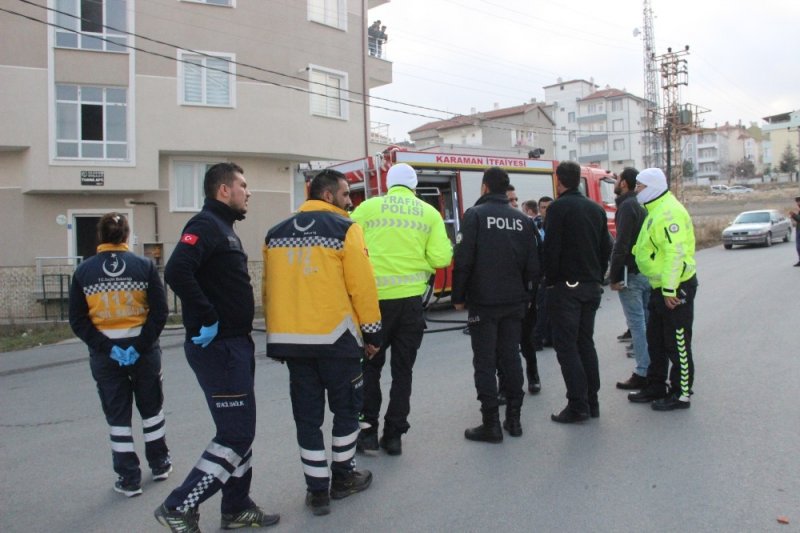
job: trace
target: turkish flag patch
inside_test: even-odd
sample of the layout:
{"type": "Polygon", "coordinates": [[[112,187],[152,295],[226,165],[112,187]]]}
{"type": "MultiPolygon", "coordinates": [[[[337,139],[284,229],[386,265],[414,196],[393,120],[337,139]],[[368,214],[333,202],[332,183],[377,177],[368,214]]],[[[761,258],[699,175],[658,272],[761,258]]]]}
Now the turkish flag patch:
{"type": "Polygon", "coordinates": [[[180,242],[194,246],[198,241],[199,237],[196,235],[188,233],[184,233],[181,238],[180,242]]]}

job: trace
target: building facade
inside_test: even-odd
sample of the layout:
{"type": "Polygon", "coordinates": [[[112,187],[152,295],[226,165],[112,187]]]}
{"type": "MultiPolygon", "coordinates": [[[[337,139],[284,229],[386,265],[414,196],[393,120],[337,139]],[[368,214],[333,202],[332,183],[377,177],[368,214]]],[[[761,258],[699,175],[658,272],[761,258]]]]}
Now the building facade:
{"type": "Polygon", "coordinates": [[[445,150],[453,150],[466,152],[470,150],[489,149],[510,156],[527,157],[529,152],[537,148],[544,151],[542,157],[546,159],[553,159],[554,150],[551,133],[554,127],[554,123],[550,115],[551,109],[534,101],[530,103],[501,109],[497,104],[491,111],[477,112],[473,109],[470,115],[459,116],[452,119],[427,123],[408,132],[410,138],[417,150],[430,150],[439,147],[445,150]]]}
{"type": "Polygon", "coordinates": [[[207,166],[220,161],[234,161],[243,167],[252,193],[247,219],[236,226],[250,257],[258,258],[265,229],[289,214],[305,195],[302,166],[311,160],[347,160],[366,155],[370,138],[368,108],[362,104],[369,89],[392,82],[392,63],[368,54],[366,28],[369,10],[388,1],[306,0],[295,2],[268,2],[261,0],[179,0],[157,3],[140,0],[42,0],[47,9],[19,2],[0,16],[0,94],[0,108],[6,127],[0,131],[0,230],[4,250],[0,258],[0,278],[35,267],[34,284],[13,298],[15,305],[0,306],[0,318],[41,315],[42,291],[78,260],[94,253],[94,228],[101,214],[114,210],[127,214],[132,228],[131,249],[163,264],[175,245],[183,224],[203,206],[202,178],[207,166]],[[47,280],[54,264],[63,265],[47,280]]]}
{"type": "Polygon", "coordinates": [[[763,153],[764,165],[769,167],[772,172],[779,172],[780,164],[784,153],[787,149],[791,150],[796,158],[800,158],[800,110],[796,110],[762,118],[765,122],[761,128],[764,135],[763,146],[763,153]]]}

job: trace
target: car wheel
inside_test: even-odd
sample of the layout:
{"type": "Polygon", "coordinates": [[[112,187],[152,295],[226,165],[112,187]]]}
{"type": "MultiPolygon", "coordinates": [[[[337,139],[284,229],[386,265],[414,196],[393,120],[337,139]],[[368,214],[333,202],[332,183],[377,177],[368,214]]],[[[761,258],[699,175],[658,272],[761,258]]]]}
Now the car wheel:
{"type": "Polygon", "coordinates": [[[790,240],[790,231],[787,231],[787,232],[783,239],[783,242],[789,242],[790,240]]]}
{"type": "Polygon", "coordinates": [[[727,250],[728,250],[732,249],[733,245],[731,244],[724,244],[724,248],[727,250]]]}
{"type": "Polygon", "coordinates": [[[771,232],[768,232],[765,238],[764,245],[766,247],[770,247],[772,244],[772,236],[771,232]]]}

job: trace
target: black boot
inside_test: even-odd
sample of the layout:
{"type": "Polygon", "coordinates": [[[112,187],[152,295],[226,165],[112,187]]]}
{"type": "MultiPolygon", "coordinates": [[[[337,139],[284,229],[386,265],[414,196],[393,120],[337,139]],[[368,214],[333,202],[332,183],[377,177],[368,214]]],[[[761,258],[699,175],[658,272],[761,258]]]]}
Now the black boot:
{"type": "Polygon", "coordinates": [[[482,413],[483,424],[479,426],[465,430],[465,438],[469,440],[496,443],[500,443],[503,439],[503,435],[499,419],[499,409],[496,407],[491,410],[482,413]]]}
{"type": "Polygon", "coordinates": [[[503,423],[503,427],[512,437],[518,437],[522,435],[522,429],[520,421],[521,407],[522,406],[509,404],[506,408],[506,417],[503,423]]]}

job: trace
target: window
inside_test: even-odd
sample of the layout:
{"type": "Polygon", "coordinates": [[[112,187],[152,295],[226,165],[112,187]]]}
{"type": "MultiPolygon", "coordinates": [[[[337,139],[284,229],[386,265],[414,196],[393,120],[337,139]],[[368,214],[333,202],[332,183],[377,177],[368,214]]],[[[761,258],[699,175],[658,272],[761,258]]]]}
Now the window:
{"type": "Polygon", "coordinates": [[[231,54],[207,53],[201,55],[180,51],[178,57],[179,77],[181,81],[180,88],[179,102],[184,105],[199,105],[223,107],[235,107],[235,55],[231,54]]]}
{"type": "Polygon", "coordinates": [[[623,119],[616,119],[612,121],[612,131],[616,132],[619,131],[623,131],[624,127],[624,123],[623,119]]]}
{"type": "Polygon", "coordinates": [[[568,122],[571,123],[575,122],[575,112],[569,112],[568,115],[568,122]]]}
{"type": "Polygon", "coordinates": [[[198,211],[202,208],[204,201],[204,194],[203,185],[205,173],[214,163],[208,162],[173,161],[173,185],[171,188],[171,203],[174,211],[198,211]]]}
{"type": "Polygon", "coordinates": [[[568,137],[569,142],[575,142],[576,140],[576,132],[574,131],[570,131],[569,134],[569,139],[568,137]]]}
{"type": "Polygon", "coordinates": [[[587,112],[590,114],[598,112],[597,111],[597,105],[593,103],[592,104],[588,104],[587,108],[587,112]]]}
{"type": "Polygon", "coordinates": [[[127,123],[127,88],[122,88],[56,84],[56,158],[92,159],[113,159],[128,160],[127,123]]]}
{"type": "Polygon", "coordinates": [[[614,112],[618,112],[623,111],[623,102],[620,98],[616,100],[612,100],[611,103],[611,111],[614,112]]]}
{"type": "Polygon", "coordinates": [[[570,150],[568,159],[572,161],[576,161],[577,159],[577,151],[575,150],[570,150]]]}
{"type": "Polygon", "coordinates": [[[346,29],[346,0],[308,0],[308,20],[341,29],[346,29]]]}
{"type": "Polygon", "coordinates": [[[625,144],[624,139],[615,139],[613,142],[613,150],[616,151],[620,151],[625,149],[625,144]]]}
{"type": "Polygon", "coordinates": [[[55,44],[58,47],[117,52],[126,52],[127,37],[123,32],[127,30],[126,17],[126,0],[56,0],[55,5],[57,10],[55,22],[59,26],[55,28],[56,35],[55,44]]]}
{"type": "Polygon", "coordinates": [[[348,109],[346,99],[348,81],[346,73],[324,69],[314,66],[309,66],[310,100],[311,114],[334,118],[347,119],[347,113],[348,109]]]}

